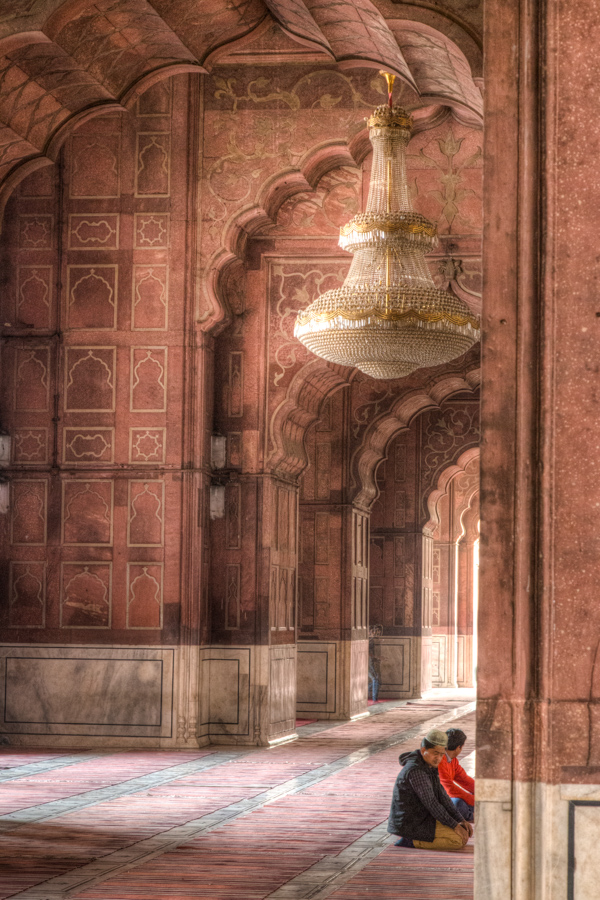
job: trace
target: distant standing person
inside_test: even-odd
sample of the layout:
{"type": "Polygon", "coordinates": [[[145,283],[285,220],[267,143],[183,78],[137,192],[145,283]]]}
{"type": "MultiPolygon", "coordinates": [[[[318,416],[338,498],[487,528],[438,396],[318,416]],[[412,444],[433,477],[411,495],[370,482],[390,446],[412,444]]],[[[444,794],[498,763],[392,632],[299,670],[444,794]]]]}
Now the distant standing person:
{"type": "Polygon", "coordinates": [[[463,848],[472,834],[472,826],[464,820],[441,785],[438,773],[438,766],[445,754],[448,739],[444,732],[434,729],[427,733],[419,749],[401,754],[399,759],[403,767],[398,776],[394,788],[387,831],[401,837],[395,846],[414,847],[423,849],[456,851],[463,848]]]}
{"type": "Polygon", "coordinates": [[[440,781],[455,806],[458,813],[468,822],[473,822],[474,816],[474,797],[475,783],[473,778],[467,774],[458,761],[458,757],[462,751],[467,739],[466,733],[459,729],[449,729],[446,733],[448,741],[446,751],[443,758],[438,767],[440,781]]]}

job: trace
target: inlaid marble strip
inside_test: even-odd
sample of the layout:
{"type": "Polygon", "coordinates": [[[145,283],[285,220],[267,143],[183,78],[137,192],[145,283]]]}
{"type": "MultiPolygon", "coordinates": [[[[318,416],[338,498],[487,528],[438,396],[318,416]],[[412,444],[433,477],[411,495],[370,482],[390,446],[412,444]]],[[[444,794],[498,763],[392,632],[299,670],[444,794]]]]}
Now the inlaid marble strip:
{"type": "MultiPolygon", "coordinates": [[[[302,738],[348,724],[358,719],[348,719],[346,720],[323,720],[310,724],[296,727],[296,731],[302,738]]],[[[406,706],[407,701],[392,700],[384,703],[379,703],[375,706],[369,707],[365,715],[358,718],[366,718],[384,713],[406,706]]]]}
{"type": "Polygon", "coordinates": [[[359,838],[335,856],[327,856],[269,895],[269,900],[324,900],[338,888],[346,883],[355,875],[364,868],[385,849],[393,838],[387,831],[387,820],[359,838]]]}
{"type": "Polygon", "coordinates": [[[194,760],[111,785],[72,796],[40,804],[0,816],[0,833],[13,832],[22,827],[48,819],[54,819],[87,807],[153,788],[223,764],[253,752],[252,749],[219,752],[194,760]]]}
{"type": "MultiPolygon", "coordinates": [[[[404,731],[394,733],[389,737],[361,748],[345,756],[297,777],[288,780],[249,799],[243,799],[206,815],[170,829],[96,860],[70,872],[53,878],[13,895],[24,900],[60,900],[70,893],[85,891],[106,880],[143,864],[158,856],[171,851],[197,837],[277,800],[283,797],[298,793],[322,781],[334,773],[355,765],[382,751],[416,737],[432,728],[443,726],[472,712],[476,704],[471,702],[419,723],[404,731]]],[[[257,751],[245,750],[238,755],[244,755],[257,751]]]]}
{"type": "MultiPolygon", "coordinates": [[[[383,852],[394,837],[387,833],[387,820],[362,836],[337,855],[324,858],[269,895],[269,900],[324,900],[366,867],[374,859],[383,852]]],[[[475,750],[460,760],[467,774],[474,774],[475,750]]]]}
{"type": "MultiPolygon", "coordinates": [[[[338,727],[350,724],[352,722],[369,717],[380,715],[409,705],[409,701],[396,699],[379,703],[368,708],[366,714],[355,719],[339,720],[325,720],[301,726],[297,726],[296,730],[301,737],[305,737],[320,733],[338,727]]],[[[437,709],[441,711],[452,708],[441,704],[426,704],[433,709],[437,709]]]]}
{"type": "Polygon", "coordinates": [[[120,751],[113,749],[104,751],[83,751],[77,754],[72,754],[19,766],[15,766],[5,771],[0,771],[0,783],[6,782],[20,778],[40,774],[106,756],[113,755],[120,751]]]}

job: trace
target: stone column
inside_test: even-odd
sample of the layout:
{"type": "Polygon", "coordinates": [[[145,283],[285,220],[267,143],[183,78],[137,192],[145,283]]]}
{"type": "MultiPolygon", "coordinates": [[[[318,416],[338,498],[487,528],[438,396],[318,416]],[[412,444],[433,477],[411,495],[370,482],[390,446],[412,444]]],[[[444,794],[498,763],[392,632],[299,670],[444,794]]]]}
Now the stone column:
{"type": "Polygon", "coordinates": [[[363,715],[367,708],[368,662],[367,623],[369,515],[349,504],[320,504],[306,501],[301,503],[301,542],[299,622],[297,710],[299,716],[323,719],[345,719],[363,715]]]}
{"type": "Polygon", "coordinates": [[[299,619],[297,712],[300,718],[345,719],[364,714],[367,707],[368,669],[367,616],[369,513],[353,507],[350,497],[349,482],[348,399],[344,391],[329,397],[319,420],[306,437],[308,465],[301,477],[300,496],[299,619]]]}
{"type": "Polygon", "coordinates": [[[297,531],[297,487],[268,475],[220,473],[224,485],[213,484],[211,588],[212,600],[212,643],[203,652],[202,706],[204,727],[213,740],[226,743],[246,743],[268,745],[293,737],[295,728],[296,654],[295,646],[297,531]]]}
{"type": "Polygon", "coordinates": [[[434,546],[435,571],[437,579],[434,583],[433,589],[435,594],[434,615],[432,626],[432,687],[449,687],[453,685],[455,650],[454,634],[455,630],[455,587],[456,545],[454,541],[436,540],[434,546]]]}
{"type": "Polygon", "coordinates": [[[421,691],[430,690],[432,685],[432,612],[433,576],[433,538],[424,534],[421,537],[421,615],[420,619],[421,629],[421,691]]]}
{"type": "Polygon", "coordinates": [[[371,578],[371,625],[383,624],[383,636],[374,640],[381,676],[380,680],[379,699],[420,697],[422,691],[431,687],[431,616],[432,582],[431,573],[432,541],[420,532],[392,532],[374,533],[371,542],[371,558],[377,558],[371,578]],[[429,572],[424,584],[423,572],[429,572]]]}
{"type": "Polygon", "coordinates": [[[387,458],[378,470],[377,483],[380,494],[372,508],[371,526],[370,625],[383,625],[383,636],[374,640],[381,673],[379,696],[383,699],[419,697],[425,684],[430,684],[431,632],[430,612],[432,588],[432,553],[425,554],[424,547],[430,539],[423,536],[419,497],[419,448],[416,425],[409,430],[399,433],[387,448],[387,458]],[[422,582],[424,571],[427,576],[427,583],[422,582]]]}
{"type": "Polygon", "coordinates": [[[600,123],[595,102],[598,80],[595,49],[600,42],[600,2],[556,3],[540,0],[488,0],[486,10],[486,117],[482,441],[482,522],[479,619],[476,898],[480,900],[584,900],[598,896],[600,819],[600,606],[594,597],[600,547],[598,516],[600,505],[598,438],[598,361],[600,357],[598,149],[600,145],[600,123]]]}
{"type": "Polygon", "coordinates": [[[474,567],[474,541],[464,539],[458,543],[457,561],[456,598],[456,627],[455,632],[456,654],[456,665],[455,670],[457,687],[473,687],[473,589],[474,567]]]}

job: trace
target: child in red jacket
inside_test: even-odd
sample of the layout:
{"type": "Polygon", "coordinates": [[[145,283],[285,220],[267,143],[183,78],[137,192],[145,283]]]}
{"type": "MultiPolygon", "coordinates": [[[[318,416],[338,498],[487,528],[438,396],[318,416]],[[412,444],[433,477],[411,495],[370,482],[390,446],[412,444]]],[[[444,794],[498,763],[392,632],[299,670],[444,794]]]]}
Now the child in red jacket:
{"type": "Polygon", "coordinates": [[[458,761],[458,757],[462,750],[467,739],[466,734],[459,729],[449,729],[446,733],[448,738],[448,742],[445,754],[439,765],[438,770],[440,781],[456,808],[458,813],[468,822],[473,822],[474,814],[474,779],[467,774],[458,761]]]}

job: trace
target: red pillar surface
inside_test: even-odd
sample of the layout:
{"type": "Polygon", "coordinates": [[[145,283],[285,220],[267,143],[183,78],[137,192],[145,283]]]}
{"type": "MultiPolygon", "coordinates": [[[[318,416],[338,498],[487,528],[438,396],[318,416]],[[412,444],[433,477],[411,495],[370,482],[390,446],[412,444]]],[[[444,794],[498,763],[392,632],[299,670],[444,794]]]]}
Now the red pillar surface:
{"type": "Polygon", "coordinates": [[[597,300],[600,271],[597,249],[599,121],[592,102],[598,82],[594,49],[600,41],[600,4],[595,0],[577,3],[519,2],[512,4],[490,0],[487,5],[486,106],[486,210],[484,283],[481,601],[479,607],[478,803],[477,898],[594,897],[598,889],[597,841],[600,834],[598,749],[598,642],[600,611],[593,589],[600,551],[598,531],[597,363],[600,352],[600,318],[597,300]]]}

